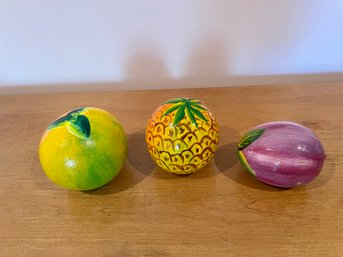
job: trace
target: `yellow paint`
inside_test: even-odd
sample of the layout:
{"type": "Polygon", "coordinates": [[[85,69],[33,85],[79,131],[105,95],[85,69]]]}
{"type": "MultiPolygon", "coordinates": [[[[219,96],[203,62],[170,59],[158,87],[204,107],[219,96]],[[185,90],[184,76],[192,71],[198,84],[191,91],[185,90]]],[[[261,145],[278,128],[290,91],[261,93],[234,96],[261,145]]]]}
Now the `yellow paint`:
{"type": "Polygon", "coordinates": [[[252,175],[256,176],[256,174],[252,169],[246,159],[242,151],[239,150],[237,153],[237,155],[240,161],[242,166],[247,169],[248,172],[252,175]]]}

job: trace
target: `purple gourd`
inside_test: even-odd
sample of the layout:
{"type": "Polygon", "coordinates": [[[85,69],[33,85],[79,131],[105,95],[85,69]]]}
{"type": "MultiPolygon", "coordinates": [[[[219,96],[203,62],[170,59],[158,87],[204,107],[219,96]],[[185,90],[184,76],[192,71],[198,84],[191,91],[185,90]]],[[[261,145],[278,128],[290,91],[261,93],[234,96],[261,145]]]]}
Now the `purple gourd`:
{"type": "Polygon", "coordinates": [[[286,121],[276,121],[262,124],[250,130],[244,134],[238,146],[238,150],[237,155],[242,165],[251,175],[255,176],[257,180],[275,187],[290,188],[308,183],[317,177],[320,172],[326,157],[323,147],[321,143],[311,130],[299,124],[286,121]]]}

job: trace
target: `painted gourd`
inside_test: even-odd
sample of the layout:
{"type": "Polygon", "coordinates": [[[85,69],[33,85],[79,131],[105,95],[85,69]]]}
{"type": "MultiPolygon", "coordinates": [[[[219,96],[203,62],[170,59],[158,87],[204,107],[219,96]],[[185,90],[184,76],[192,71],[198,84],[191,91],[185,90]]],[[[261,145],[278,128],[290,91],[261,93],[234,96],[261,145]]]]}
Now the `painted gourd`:
{"type": "Polygon", "coordinates": [[[278,187],[286,188],[290,188],[310,182],[319,174],[324,162],[326,156],[321,143],[311,130],[299,124],[285,121],[279,122],[271,122],[260,125],[247,132],[242,138],[238,146],[238,157],[244,167],[257,179],[267,184],[278,187]]]}
{"type": "Polygon", "coordinates": [[[39,155],[42,168],[50,180],[62,187],[77,190],[89,190],[101,187],[109,182],[119,173],[125,162],[127,150],[127,140],[123,129],[119,122],[109,113],[102,109],[90,107],[86,107],[73,110],[59,118],[50,124],[45,131],[42,136],[39,148],[39,155]]]}
{"type": "Polygon", "coordinates": [[[169,100],[157,108],[148,122],[146,130],[146,141],[148,150],[152,158],[159,167],[169,172],[179,174],[187,174],[192,173],[204,167],[212,158],[217,148],[219,137],[219,129],[218,124],[214,115],[201,101],[183,97],[169,100]]]}

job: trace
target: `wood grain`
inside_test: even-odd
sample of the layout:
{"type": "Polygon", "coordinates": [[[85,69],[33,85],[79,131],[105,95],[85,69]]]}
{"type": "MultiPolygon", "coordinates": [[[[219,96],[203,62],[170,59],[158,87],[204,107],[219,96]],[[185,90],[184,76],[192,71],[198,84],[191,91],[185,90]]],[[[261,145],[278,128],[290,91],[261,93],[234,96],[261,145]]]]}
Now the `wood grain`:
{"type": "Polygon", "coordinates": [[[343,155],[342,142],[343,84],[319,84],[315,85],[296,85],[150,91],[66,94],[0,96],[0,256],[46,256],[91,256],[95,257],[130,256],[315,256],[343,256],[343,155]],[[86,193],[61,189],[50,182],[40,167],[37,151],[42,132],[52,120],[71,109],[80,106],[94,106],[106,109],[117,117],[123,125],[128,136],[129,148],[127,163],[117,178],[101,189],[86,193]],[[308,185],[288,190],[280,190],[258,182],[241,168],[235,157],[236,145],[244,131],[258,124],[275,120],[288,120],[300,123],[312,129],[322,141],[327,154],[327,160],[319,177],[308,185]],[[189,176],[181,177],[164,172],[153,164],[145,146],[144,131],[147,120],[157,106],[168,98],[186,96],[202,99],[216,116],[221,127],[220,146],[212,163],[204,169],[189,176]]]}

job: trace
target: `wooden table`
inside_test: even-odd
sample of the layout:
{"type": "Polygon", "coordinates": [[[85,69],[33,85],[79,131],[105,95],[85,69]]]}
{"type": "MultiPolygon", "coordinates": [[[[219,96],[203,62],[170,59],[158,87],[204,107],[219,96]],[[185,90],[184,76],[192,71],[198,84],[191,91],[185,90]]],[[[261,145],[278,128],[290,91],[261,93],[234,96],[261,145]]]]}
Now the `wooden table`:
{"type": "Polygon", "coordinates": [[[110,257],[115,256],[236,256],[289,256],[343,256],[343,107],[343,84],[320,84],[316,85],[297,85],[151,91],[100,93],[32,95],[0,96],[0,257],[74,256],[110,257]],[[37,151],[42,132],[52,120],[71,109],[80,106],[94,106],[106,109],[117,117],[123,125],[128,136],[129,151],[126,165],[119,175],[108,185],[98,190],[86,193],[61,189],[49,181],[40,167],[37,151]],[[244,130],[261,123],[275,120],[288,120],[300,123],[312,129],[321,140],[327,154],[327,160],[319,177],[308,185],[288,190],[277,189],[258,182],[242,169],[235,156],[236,146],[244,130]],[[179,96],[187,96],[202,99],[216,115],[221,127],[220,146],[212,163],[202,170],[189,176],[181,177],[167,173],[156,167],[147,153],[144,134],[146,122],[156,107],[167,99],[179,96]]]}

